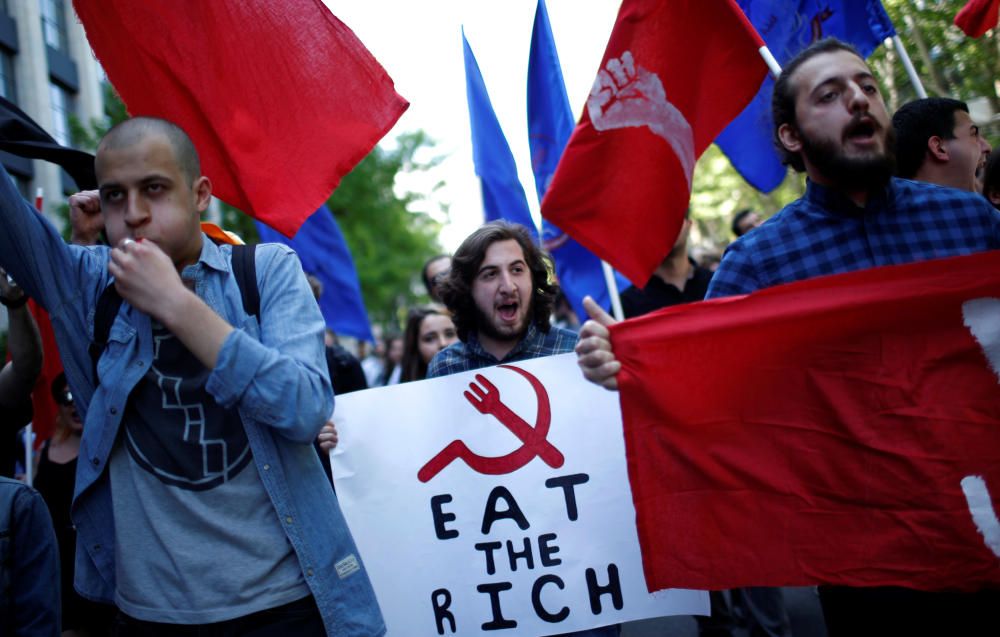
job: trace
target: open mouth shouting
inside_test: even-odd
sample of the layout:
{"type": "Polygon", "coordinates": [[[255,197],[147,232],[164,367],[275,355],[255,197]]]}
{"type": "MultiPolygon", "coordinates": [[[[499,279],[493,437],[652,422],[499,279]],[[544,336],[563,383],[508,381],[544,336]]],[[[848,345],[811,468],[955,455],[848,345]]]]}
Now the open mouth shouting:
{"type": "Polygon", "coordinates": [[[857,146],[868,147],[877,145],[880,141],[878,134],[881,128],[874,119],[869,116],[862,116],[853,120],[846,128],[844,134],[844,141],[857,146]]]}

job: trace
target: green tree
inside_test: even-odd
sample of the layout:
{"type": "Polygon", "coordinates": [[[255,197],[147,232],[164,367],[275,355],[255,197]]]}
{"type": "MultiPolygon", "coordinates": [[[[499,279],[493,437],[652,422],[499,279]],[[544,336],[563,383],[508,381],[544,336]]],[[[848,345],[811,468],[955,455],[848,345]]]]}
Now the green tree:
{"type": "Polygon", "coordinates": [[[405,309],[428,298],[419,282],[420,271],[425,260],[441,250],[437,240],[440,224],[426,212],[415,209],[415,203],[428,201],[427,196],[442,184],[434,184],[427,193],[401,192],[396,185],[396,176],[401,173],[424,172],[438,163],[440,158],[425,160],[419,159],[432,149],[432,143],[423,131],[400,134],[393,146],[378,146],[346,176],[327,203],[342,229],[358,270],[362,292],[371,320],[387,329],[397,329],[401,326],[405,309]]]}

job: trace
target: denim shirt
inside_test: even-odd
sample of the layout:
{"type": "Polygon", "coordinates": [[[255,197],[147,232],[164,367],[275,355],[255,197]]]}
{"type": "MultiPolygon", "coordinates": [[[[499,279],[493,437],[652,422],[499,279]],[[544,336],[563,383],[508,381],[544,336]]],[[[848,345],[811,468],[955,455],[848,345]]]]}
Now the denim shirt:
{"type": "MultiPolygon", "coordinates": [[[[334,405],[323,349],[323,321],[294,251],[274,243],[258,246],[256,260],[261,322],[245,314],[239,289],[231,271],[230,246],[218,246],[205,236],[199,262],[185,268],[182,277],[194,283],[194,293],[236,329],[227,336],[205,388],[223,406],[239,409],[257,469],[320,610],[329,636],[384,635],[385,628],[368,576],[312,444],[334,405]]],[[[88,347],[93,337],[93,316],[99,294],[112,282],[107,267],[111,250],[104,246],[83,247],[66,245],[54,227],[24,201],[0,168],[0,263],[50,315],[67,377],[78,408],[86,414],[79,458],[72,514],[78,533],[75,586],[84,597],[110,603],[114,598],[115,582],[113,510],[107,466],[130,392],[153,361],[151,318],[124,302],[112,325],[107,346],[97,365],[100,384],[95,383],[88,347]]]]}

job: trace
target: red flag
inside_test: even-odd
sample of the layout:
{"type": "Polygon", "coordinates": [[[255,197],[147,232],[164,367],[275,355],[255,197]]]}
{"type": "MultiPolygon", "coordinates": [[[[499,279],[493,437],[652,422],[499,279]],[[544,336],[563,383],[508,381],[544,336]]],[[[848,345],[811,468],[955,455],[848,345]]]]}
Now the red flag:
{"type": "Polygon", "coordinates": [[[289,236],[329,197],[343,176],[353,168],[389,130],[408,105],[394,90],[392,81],[358,38],[318,0],[81,0],[73,0],[92,47],[132,115],[158,116],[175,122],[190,134],[201,156],[203,172],[213,181],[215,195],[289,236]]]}
{"type": "Polygon", "coordinates": [[[955,17],[954,24],[970,37],[977,38],[983,35],[989,30],[997,26],[1000,19],[1000,0],[970,0],[959,12],[955,17]]]}
{"type": "Polygon", "coordinates": [[[996,515],[1000,491],[1000,250],[971,256],[863,271],[802,281],[743,296],[679,306],[619,324],[612,329],[614,348],[623,365],[620,381],[627,454],[646,578],[650,589],[839,584],[854,586],[899,585],[925,590],[970,589],[1000,584],[1000,527],[996,515]]]}
{"type": "Polygon", "coordinates": [[[764,44],[733,0],[625,0],[622,4],[587,106],[571,137],[542,204],[542,215],[616,268],[641,287],[674,245],[690,196],[690,179],[695,161],[721,131],[746,106],[758,90],[768,69],[757,51],[764,44]]]}
{"type": "Polygon", "coordinates": [[[54,432],[58,408],[52,396],[51,389],[52,381],[64,371],[54,333],[48,313],[33,301],[29,299],[29,308],[38,326],[42,342],[43,356],[43,367],[32,391],[33,414],[32,428],[36,438],[35,447],[39,448],[44,441],[51,437],[54,432]]]}

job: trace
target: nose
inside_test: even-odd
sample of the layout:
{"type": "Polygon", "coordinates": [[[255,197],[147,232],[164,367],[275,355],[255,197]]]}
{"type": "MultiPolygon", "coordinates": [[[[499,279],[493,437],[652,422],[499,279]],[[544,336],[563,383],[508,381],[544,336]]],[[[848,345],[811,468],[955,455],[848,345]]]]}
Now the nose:
{"type": "Polygon", "coordinates": [[[143,225],[149,218],[149,211],[145,201],[140,196],[138,192],[130,191],[127,196],[126,201],[126,208],[124,216],[125,222],[130,227],[137,227],[143,225]]]}
{"type": "Polygon", "coordinates": [[[862,86],[856,82],[850,82],[847,90],[848,96],[848,107],[851,112],[859,111],[867,112],[870,106],[869,97],[862,86]]]}
{"type": "Polygon", "coordinates": [[[984,136],[980,134],[979,138],[978,136],[981,151],[983,155],[988,155],[992,152],[992,148],[989,142],[984,136]]]}
{"type": "Polygon", "coordinates": [[[511,273],[505,271],[500,274],[500,288],[501,292],[508,293],[515,291],[517,286],[511,273]]]}

